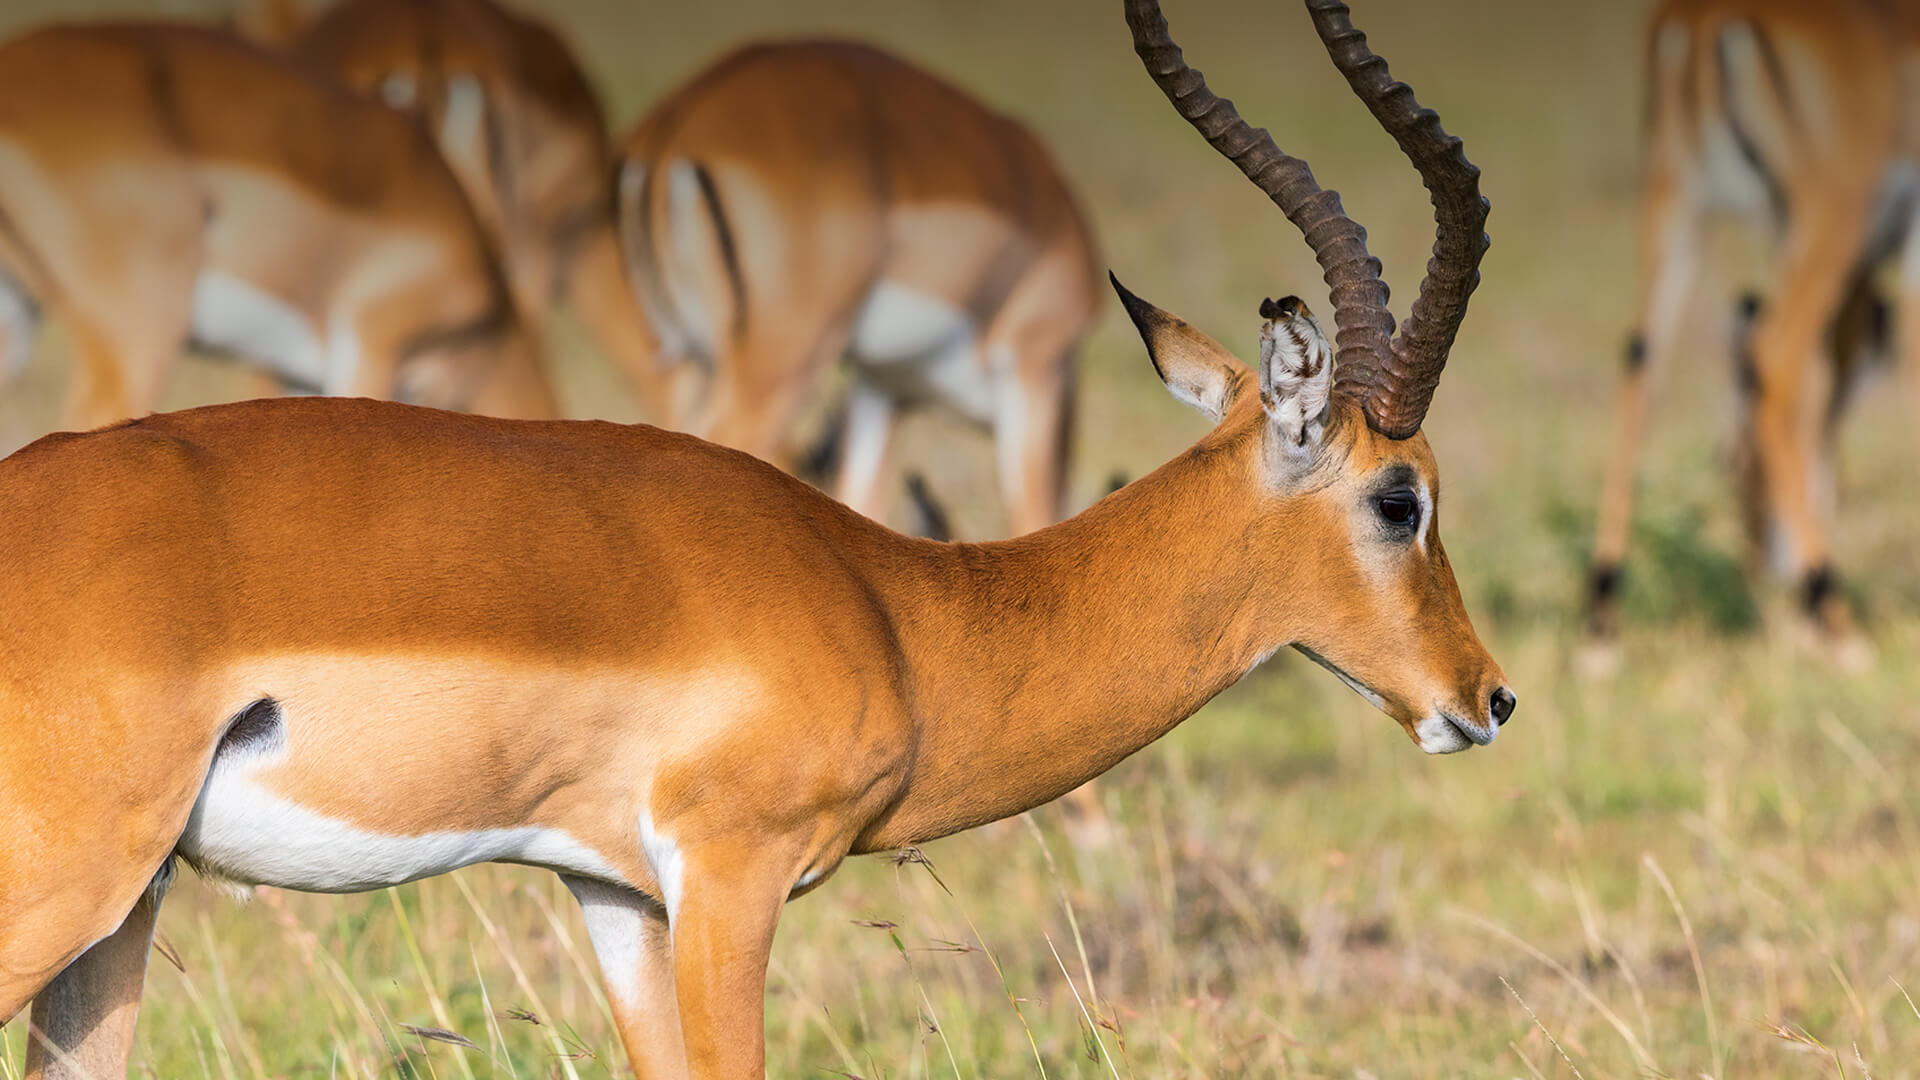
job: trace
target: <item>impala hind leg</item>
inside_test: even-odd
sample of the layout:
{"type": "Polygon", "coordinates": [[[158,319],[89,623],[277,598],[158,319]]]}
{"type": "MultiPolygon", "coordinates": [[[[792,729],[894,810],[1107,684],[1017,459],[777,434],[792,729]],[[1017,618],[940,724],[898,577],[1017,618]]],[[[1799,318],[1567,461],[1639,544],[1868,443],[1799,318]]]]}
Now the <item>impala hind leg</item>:
{"type": "Polygon", "coordinates": [[[659,903],[629,888],[562,874],[562,879],[578,901],[599,963],[606,992],[631,1067],[640,1080],[686,1080],[688,1074],[675,991],[671,937],[666,911],[659,903]]]}
{"type": "Polygon", "coordinates": [[[125,1075],[132,1046],[137,1015],[154,929],[170,869],[165,869],[116,929],[68,965],[34,998],[28,1042],[26,1077],[30,1080],[98,1080],[125,1075]]]}
{"type": "Polygon", "coordinates": [[[191,293],[177,282],[155,281],[145,282],[148,291],[138,296],[116,292],[91,298],[84,308],[77,304],[62,304],[55,314],[68,330],[71,370],[65,423],[74,430],[85,430],[150,413],[158,407],[171,374],[186,346],[191,319],[191,293]]]}
{"type": "Polygon", "coordinates": [[[1803,615],[1828,642],[1849,648],[1854,636],[1851,610],[1837,587],[1829,536],[1835,496],[1823,444],[1832,397],[1836,392],[1834,364],[1829,361],[1830,334],[1862,255],[1868,194],[1841,190],[1793,203],[1804,211],[1789,224],[1776,300],[1762,311],[1751,334],[1754,365],[1753,439],[1755,455],[1767,495],[1769,560],[1775,571],[1797,583],[1803,615]]]}
{"type": "MultiPolygon", "coordinates": [[[[1829,329],[1826,358],[1831,367],[1817,442],[1817,485],[1828,492],[1836,488],[1836,455],[1840,426],[1866,371],[1886,360],[1891,317],[1886,303],[1872,283],[1870,265],[1858,268],[1844,300],[1829,329]]],[[[1734,346],[1736,386],[1741,403],[1733,460],[1753,569],[1765,569],[1772,520],[1756,436],[1755,419],[1759,380],[1753,337],[1763,303],[1756,293],[1741,299],[1735,315],[1734,346]]]]}
{"type": "Polygon", "coordinates": [[[846,348],[851,320],[843,317],[824,326],[786,325],[772,327],[765,337],[738,340],[715,357],[711,380],[687,430],[709,440],[748,453],[793,472],[799,457],[794,442],[794,430],[807,404],[814,399],[846,348]]]}
{"type": "Polygon", "coordinates": [[[687,364],[667,358],[648,326],[622,265],[617,236],[610,222],[594,226],[582,237],[577,255],[566,269],[563,283],[564,299],[598,343],[607,360],[626,376],[647,422],[672,429],[680,426],[682,406],[675,394],[675,381],[687,364]]]}

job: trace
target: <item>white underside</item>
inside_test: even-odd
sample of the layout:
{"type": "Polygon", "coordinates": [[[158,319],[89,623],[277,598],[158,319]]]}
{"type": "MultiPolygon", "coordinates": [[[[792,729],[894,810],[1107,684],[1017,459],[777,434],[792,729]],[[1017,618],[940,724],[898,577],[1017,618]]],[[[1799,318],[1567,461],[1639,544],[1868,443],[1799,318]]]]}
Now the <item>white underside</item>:
{"type": "Polygon", "coordinates": [[[871,290],[856,318],[847,351],[862,379],[907,404],[938,402],[979,424],[994,423],[1001,403],[1000,371],[982,355],[977,325],[965,310],[945,300],[883,280],[871,290]]]}
{"type": "Polygon", "coordinates": [[[558,830],[534,827],[436,832],[410,836],[383,834],[330,818],[276,796],[253,778],[276,763],[280,754],[240,755],[217,763],[195,804],[176,851],[202,871],[237,882],[319,892],[366,891],[428,877],[480,862],[499,861],[523,863],[599,879],[618,880],[615,870],[595,852],[558,830]]]}
{"type": "Polygon", "coordinates": [[[244,280],[218,270],[206,270],[198,277],[193,298],[192,337],[200,344],[224,350],[267,369],[287,381],[314,387],[326,385],[330,357],[323,336],[305,315],[285,301],[244,280]]]}

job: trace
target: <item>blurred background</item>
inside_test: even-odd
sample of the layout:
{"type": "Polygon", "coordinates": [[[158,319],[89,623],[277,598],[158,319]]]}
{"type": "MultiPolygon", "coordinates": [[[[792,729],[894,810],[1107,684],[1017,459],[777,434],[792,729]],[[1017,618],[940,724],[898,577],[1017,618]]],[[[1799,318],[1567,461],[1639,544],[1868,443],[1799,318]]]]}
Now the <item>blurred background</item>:
{"type": "MultiPolygon", "coordinates": [[[[1720,236],[1692,332],[1655,396],[1617,673],[1596,679],[1576,674],[1582,590],[1621,350],[1632,325],[1643,5],[1366,0],[1354,14],[1375,47],[1466,142],[1493,205],[1483,279],[1426,423],[1445,485],[1439,520],[1471,613],[1522,700],[1514,722],[1490,749],[1428,759],[1363,702],[1292,652],[1276,658],[1103,783],[1107,835],[1071,830],[1060,808],[928,846],[924,862],[860,858],[785,914],[769,981],[770,1075],[923,1076],[1920,1076],[1920,798],[1920,493],[1915,418],[1885,372],[1863,393],[1842,437],[1837,559],[1878,659],[1863,672],[1843,673],[1795,645],[1787,593],[1744,573],[1739,513],[1725,461],[1734,404],[1726,338],[1732,290],[1760,280],[1750,239],[1720,236]]],[[[599,1076],[624,1067],[575,911],[551,874],[484,867],[383,894],[319,899],[268,891],[243,907],[186,879],[162,913],[167,962],[151,969],[134,1067],[151,1076],[599,1076]],[[420,1037],[416,1027],[456,1030],[477,1050],[420,1037]]],[[[621,134],[665,92],[743,40],[840,33],[896,50],[1024,122],[1044,140],[1090,221],[1100,256],[1131,288],[1253,358],[1261,298],[1295,291],[1326,307],[1313,257],[1281,214],[1174,114],[1134,57],[1118,5],[1104,0],[521,4],[565,33],[621,134]]],[[[1344,196],[1406,311],[1432,240],[1430,209],[1411,169],[1342,83],[1295,5],[1168,0],[1174,36],[1213,85],[1344,196]]],[[[1069,510],[1099,498],[1114,473],[1142,476],[1205,432],[1204,420],[1166,394],[1117,305],[1105,296],[1083,358],[1069,510]]],[[[988,438],[937,411],[910,417],[892,468],[925,472],[963,539],[1003,534],[988,438]]],[[[642,415],[619,373],[565,316],[552,329],[552,366],[566,415],[631,421],[642,415]]],[[[59,423],[66,345],[52,324],[23,377],[0,395],[0,448],[11,450],[59,423]]],[[[0,33],[50,19],[119,14],[214,19],[222,4],[9,0],[0,33]]],[[[190,361],[166,392],[168,409],[249,395],[233,365],[190,361]]],[[[23,1060],[17,1024],[5,1032],[0,1076],[23,1060]]]]}

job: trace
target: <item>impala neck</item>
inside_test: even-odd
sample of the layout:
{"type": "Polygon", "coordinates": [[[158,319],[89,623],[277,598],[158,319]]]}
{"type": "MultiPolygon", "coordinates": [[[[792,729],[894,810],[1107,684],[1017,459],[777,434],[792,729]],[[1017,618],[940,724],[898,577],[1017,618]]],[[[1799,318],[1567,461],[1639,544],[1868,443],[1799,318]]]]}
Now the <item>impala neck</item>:
{"type": "Polygon", "coordinates": [[[1276,553],[1262,550],[1250,448],[1209,441],[1069,521],[1013,541],[941,547],[895,612],[921,730],[907,793],[861,845],[873,850],[915,843],[1027,810],[1070,791],[1157,739],[1285,642],[1295,620],[1273,602],[1306,581],[1276,553]]]}

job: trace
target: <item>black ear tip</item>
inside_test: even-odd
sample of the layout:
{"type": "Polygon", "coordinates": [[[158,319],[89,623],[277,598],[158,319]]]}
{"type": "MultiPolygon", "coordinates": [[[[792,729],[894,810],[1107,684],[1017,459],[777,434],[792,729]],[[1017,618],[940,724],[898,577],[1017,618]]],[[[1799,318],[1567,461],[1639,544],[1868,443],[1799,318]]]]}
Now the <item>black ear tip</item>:
{"type": "Polygon", "coordinates": [[[1259,312],[1261,318],[1271,320],[1294,317],[1302,307],[1302,303],[1297,296],[1290,295],[1277,300],[1269,298],[1262,301],[1259,312]]]}
{"type": "Polygon", "coordinates": [[[1109,279],[1129,317],[1136,327],[1144,333],[1148,326],[1155,321],[1156,309],[1126,288],[1112,271],[1109,271],[1109,279]]]}

